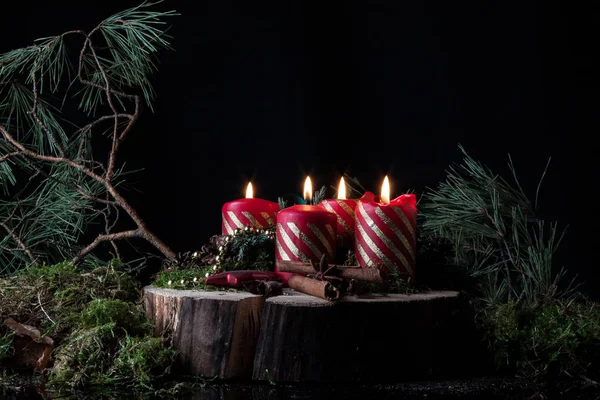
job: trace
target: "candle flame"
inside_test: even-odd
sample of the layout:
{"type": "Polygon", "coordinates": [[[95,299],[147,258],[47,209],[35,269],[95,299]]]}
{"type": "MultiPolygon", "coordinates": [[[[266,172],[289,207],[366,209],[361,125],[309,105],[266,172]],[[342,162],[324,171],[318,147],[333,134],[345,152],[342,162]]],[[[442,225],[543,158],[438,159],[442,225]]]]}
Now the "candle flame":
{"type": "Polygon", "coordinates": [[[390,203],[390,186],[388,176],[386,175],[383,182],[381,192],[381,203],[386,204],[390,203]]]}
{"type": "Polygon", "coordinates": [[[337,198],[340,199],[346,199],[346,186],[345,181],[343,177],[341,177],[338,189],[338,194],[337,198]]]}
{"type": "Polygon", "coordinates": [[[251,182],[249,182],[246,191],[246,198],[253,198],[253,188],[251,182]]]}
{"type": "Polygon", "coordinates": [[[311,180],[309,176],[307,176],[304,185],[303,195],[305,201],[308,205],[311,201],[312,197],[312,184],[311,180]]]}

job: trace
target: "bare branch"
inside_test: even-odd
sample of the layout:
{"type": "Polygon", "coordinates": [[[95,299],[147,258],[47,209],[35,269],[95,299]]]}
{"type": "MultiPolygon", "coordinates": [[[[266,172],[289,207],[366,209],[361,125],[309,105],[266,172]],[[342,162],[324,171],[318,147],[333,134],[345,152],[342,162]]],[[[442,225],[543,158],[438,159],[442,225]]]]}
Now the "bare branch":
{"type": "Polygon", "coordinates": [[[0,132],[11,145],[19,150],[21,154],[30,158],[43,161],[58,163],[64,163],[74,168],[83,172],[93,179],[101,183],[105,183],[102,177],[96,174],[91,170],[83,165],[75,162],[74,161],[64,157],[47,156],[27,149],[19,142],[12,137],[4,126],[0,125],[0,132]]]}
{"type": "Polygon", "coordinates": [[[8,225],[3,222],[1,224],[0,222],[0,227],[4,229],[7,233],[8,235],[12,237],[12,238],[19,247],[27,256],[30,260],[33,265],[37,266],[38,264],[37,260],[29,249],[23,242],[17,234],[8,225]]]}
{"type": "Polygon", "coordinates": [[[0,131],[8,142],[20,151],[21,154],[33,159],[50,162],[59,163],[64,163],[84,173],[104,186],[106,190],[113,198],[116,204],[124,210],[137,226],[139,231],[139,236],[148,241],[166,257],[170,259],[174,259],[176,255],[170,248],[148,229],[144,221],[139,216],[135,210],[116,189],[111,182],[96,174],[89,168],[81,164],[67,158],[42,155],[27,149],[20,143],[13,138],[4,127],[0,125],[0,131]]]}
{"type": "Polygon", "coordinates": [[[82,259],[84,257],[93,251],[99,245],[104,242],[110,241],[119,240],[130,238],[142,237],[141,233],[139,229],[124,231],[116,233],[108,234],[101,234],[91,243],[88,246],[81,250],[77,256],[73,258],[72,263],[79,263],[82,259]]]}
{"type": "Polygon", "coordinates": [[[107,102],[113,113],[114,122],[111,152],[109,152],[109,157],[106,176],[106,180],[110,182],[114,175],[116,156],[119,144],[118,127],[118,115],[119,113],[113,102],[112,97],[110,81],[101,63],[91,42],[89,34],[86,40],[90,46],[88,46],[97,66],[99,71],[103,78],[105,84],[104,89],[106,96],[107,102]]]}
{"type": "Polygon", "coordinates": [[[20,154],[20,152],[16,151],[3,155],[5,156],[0,157],[0,163],[2,163],[6,161],[12,157],[16,156],[20,154]]]}
{"type": "Polygon", "coordinates": [[[134,114],[130,116],[130,120],[128,124],[125,128],[121,133],[119,137],[119,142],[125,141],[124,140],[127,134],[131,129],[134,124],[137,120],[139,116],[140,108],[140,102],[141,104],[140,96],[135,95],[135,107],[134,114]]]}
{"type": "MultiPolygon", "coordinates": [[[[16,158],[29,174],[40,175],[80,194],[92,202],[91,207],[95,212],[94,216],[103,215],[105,232],[81,249],[73,261],[78,262],[104,242],[109,242],[119,257],[119,251],[115,242],[122,239],[141,238],[153,245],[165,258],[174,259],[176,254],[151,231],[135,210],[115,187],[119,185],[113,182],[118,172],[117,157],[120,144],[124,141],[139,117],[142,97],[134,94],[124,93],[120,85],[121,79],[128,80],[126,70],[121,72],[119,77],[113,77],[111,60],[105,63],[100,47],[94,46],[94,34],[111,22],[104,21],[87,33],[80,30],[72,30],[45,41],[43,45],[27,48],[25,55],[29,57],[61,43],[56,42],[67,35],[74,34],[83,36],[76,68],[76,81],[92,90],[92,101],[86,97],[85,107],[95,115],[100,103],[96,103],[99,94],[105,100],[111,111],[75,131],[68,144],[62,141],[62,130],[53,129],[53,120],[47,120],[40,93],[44,71],[39,70],[40,57],[33,57],[33,69],[29,72],[33,88],[33,104],[28,112],[49,140],[53,141],[57,154],[45,155],[44,151],[18,139],[17,135],[13,136],[5,127],[0,125],[0,140],[4,140],[11,152],[0,157],[0,163],[16,158]],[[93,129],[102,122],[111,120],[111,147],[106,160],[96,161],[84,151],[93,129]],[[122,210],[135,225],[135,229],[112,233],[122,210]],[[51,165],[65,166],[81,173],[63,176],[52,176],[51,165]],[[97,187],[103,193],[95,196],[80,182],[80,178],[94,181],[94,195],[97,187]],[[129,110],[130,106],[125,100],[133,102],[134,110],[129,110]]],[[[117,40],[115,51],[131,51],[135,59],[137,47],[145,29],[155,29],[140,21],[140,32],[126,38],[127,42],[117,40]]],[[[143,92],[147,94],[146,69],[144,65],[138,72],[145,74],[138,83],[134,77],[134,86],[139,84],[143,92]]],[[[15,58],[6,62],[30,63],[29,58],[15,58]]],[[[163,46],[167,43],[155,35],[156,40],[163,46]]],[[[117,19],[117,24],[127,24],[123,19],[117,19]]],[[[140,52],[140,57],[146,57],[146,52],[140,52]]]]}

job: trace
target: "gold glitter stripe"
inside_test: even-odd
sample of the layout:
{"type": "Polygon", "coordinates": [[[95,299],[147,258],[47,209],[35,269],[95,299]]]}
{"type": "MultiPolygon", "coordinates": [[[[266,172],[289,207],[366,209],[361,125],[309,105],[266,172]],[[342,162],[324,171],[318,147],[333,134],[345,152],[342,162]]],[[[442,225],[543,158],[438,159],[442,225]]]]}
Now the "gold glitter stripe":
{"type": "Polygon", "coordinates": [[[291,251],[295,258],[299,259],[303,261],[308,262],[308,260],[306,256],[301,252],[299,250],[285,231],[282,225],[283,224],[277,224],[278,227],[277,232],[277,236],[282,238],[289,250],[291,251]]]}
{"type": "Polygon", "coordinates": [[[312,252],[314,256],[318,259],[321,257],[322,253],[311,240],[307,235],[300,231],[300,230],[296,224],[292,222],[288,222],[287,225],[297,238],[299,238],[312,252]]]}
{"type": "MultiPolygon", "coordinates": [[[[381,230],[366,212],[366,211],[363,207],[359,207],[359,213],[374,233],[403,264],[412,276],[412,269],[409,264],[407,259],[405,257],[397,247],[381,230]]],[[[405,239],[403,234],[399,230],[391,220],[389,226],[395,235],[396,235],[405,239]]],[[[375,208],[377,214],[377,211],[382,212],[380,208],[375,208]]],[[[407,247],[410,253],[410,246],[407,247]]]]}
{"type": "Polygon", "coordinates": [[[395,263],[392,262],[378,247],[371,239],[367,234],[359,221],[357,221],[356,224],[357,229],[361,235],[363,240],[374,254],[387,266],[391,267],[395,267],[395,263]]]}
{"type": "MultiPolygon", "coordinates": [[[[312,232],[320,241],[326,249],[329,257],[332,262],[334,255],[334,253],[329,241],[317,226],[311,223],[307,224],[308,227],[312,232]]],[[[328,224],[326,224],[326,229],[331,226],[328,224]]],[[[335,236],[331,234],[330,238],[335,238],[335,236]]],[[[332,227],[331,230],[333,230],[332,227]]]]}
{"type": "Polygon", "coordinates": [[[333,208],[328,202],[324,202],[323,205],[325,209],[336,214],[338,224],[342,226],[345,231],[350,232],[352,229],[346,222],[333,208]]]}
{"type": "Polygon", "coordinates": [[[375,263],[368,256],[365,251],[359,243],[356,243],[356,248],[360,256],[364,263],[365,264],[360,266],[374,267],[375,263]]]}
{"type": "Polygon", "coordinates": [[[402,210],[398,207],[391,207],[394,212],[401,218],[409,232],[413,238],[416,238],[415,232],[410,222],[402,210]]]}
{"type": "Polygon", "coordinates": [[[272,225],[274,221],[273,220],[273,216],[271,215],[267,212],[260,212],[261,215],[269,225],[272,225]]]}
{"type": "Polygon", "coordinates": [[[259,222],[257,220],[251,213],[247,211],[243,211],[242,214],[243,216],[247,218],[254,227],[259,228],[263,228],[263,225],[259,222]]]}
{"type": "Polygon", "coordinates": [[[224,215],[223,216],[223,224],[225,228],[228,235],[232,235],[234,232],[232,228],[231,228],[224,215]]]}
{"type": "Polygon", "coordinates": [[[341,201],[338,203],[340,206],[349,216],[354,217],[355,213],[355,209],[354,211],[346,202],[342,201],[341,201]]]}
{"type": "Polygon", "coordinates": [[[276,245],[280,256],[282,260],[288,261],[292,261],[290,257],[285,250],[284,250],[279,241],[276,241],[276,245]]]}
{"type": "Polygon", "coordinates": [[[328,211],[336,213],[335,212],[335,211],[331,205],[327,202],[323,202],[322,204],[324,208],[328,211]]]}
{"type": "Polygon", "coordinates": [[[326,224],[326,228],[327,230],[330,235],[330,237],[335,237],[336,235],[334,230],[332,226],[328,224],[326,224]]]}
{"type": "Polygon", "coordinates": [[[377,215],[392,231],[399,239],[402,243],[409,253],[412,261],[415,261],[415,251],[414,247],[409,242],[406,237],[398,227],[396,223],[389,218],[380,208],[376,208],[375,211],[377,215]]]}
{"type": "Polygon", "coordinates": [[[235,213],[231,211],[228,211],[228,215],[229,217],[233,222],[236,226],[236,228],[243,228],[244,226],[235,213]]]}

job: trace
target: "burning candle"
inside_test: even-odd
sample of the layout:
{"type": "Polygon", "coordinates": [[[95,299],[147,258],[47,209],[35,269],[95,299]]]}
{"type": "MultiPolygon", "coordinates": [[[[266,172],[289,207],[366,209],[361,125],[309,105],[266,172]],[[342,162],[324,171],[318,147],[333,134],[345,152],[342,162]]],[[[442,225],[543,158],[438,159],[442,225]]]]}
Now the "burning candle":
{"type": "Polygon", "coordinates": [[[222,208],[222,234],[227,235],[233,234],[236,228],[242,229],[247,226],[258,228],[267,228],[275,223],[276,215],[279,210],[279,204],[271,201],[253,197],[253,187],[249,181],[246,192],[246,198],[236,200],[225,203],[222,208]]]}
{"type": "Polygon", "coordinates": [[[342,177],[339,182],[337,199],[323,199],[319,205],[325,209],[336,214],[337,220],[337,233],[343,240],[353,240],[355,232],[355,210],[358,199],[346,199],[346,184],[344,178],[342,177]]]}
{"type": "MultiPolygon", "coordinates": [[[[311,205],[312,195],[312,182],[307,176],[304,187],[304,198],[307,205],[295,205],[281,210],[277,216],[276,241],[276,260],[281,261],[319,262],[324,253],[330,262],[334,259],[336,247],[336,223],[337,218],[335,214],[319,206],[311,205]]],[[[292,273],[279,272],[276,265],[275,269],[285,286],[292,273]]]]}
{"type": "Polygon", "coordinates": [[[415,279],[416,240],[416,198],[414,194],[403,194],[390,201],[390,189],[389,180],[386,175],[383,183],[379,202],[372,193],[367,193],[359,200],[356,208],[355,231],[355,254],[360,265],[364,268],[382,266],[398,271],[403,278],[415,279]]]}

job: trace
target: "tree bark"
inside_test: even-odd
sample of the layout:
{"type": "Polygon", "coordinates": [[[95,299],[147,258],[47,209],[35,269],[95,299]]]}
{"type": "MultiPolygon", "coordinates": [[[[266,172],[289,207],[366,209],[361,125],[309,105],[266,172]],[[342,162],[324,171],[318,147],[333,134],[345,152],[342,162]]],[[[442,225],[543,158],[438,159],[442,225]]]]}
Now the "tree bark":
{"type": "Polygon", "coordinates": [[[188,291],[145,287],[144,292],[144,304],[147,315],[154,320],[158,334],[171,336],[171,346],[179,352],[175,367],[180,373],[210,378],[215,377],[223,379],[243,378],[251,379],[255,349],[260,327],[260,316],[265,300],[263,296],[242,292],[202,291],[188,291]]]}
{"type": "Polygon", "coordinates": [[[266,301],[261,318],[261,328],[254,361],[253,379],[281,382],[341,382],[388,383],[427,378],[435,367],[438,347],[456,345],[444,331],[453,312],[459,305],[458,292],[442,291],[408,295],[376,295],[360,297],[351,296],[343,298],[336,303],[298,293],[270,298],[266,301]]]}
{"type": "Polygon", "coordinates": [[[175,290],[146,287],[144,291],[145,310],[156,325],[157,334],[171,334],[173,347],[181,353],[175,368],[182,374],[228,379],[239,378],[249,380],[282,382],[395,383],[404,381],[471,374],[483,369],[485,359],[476,333],[473,329],[473,317],[465,306],[466,299],[453,291],[436,291],[406,295],[400,294],[347,296],[333,302],[284,288],[283,295],[267,298],[242,292],[175,290]]]}

